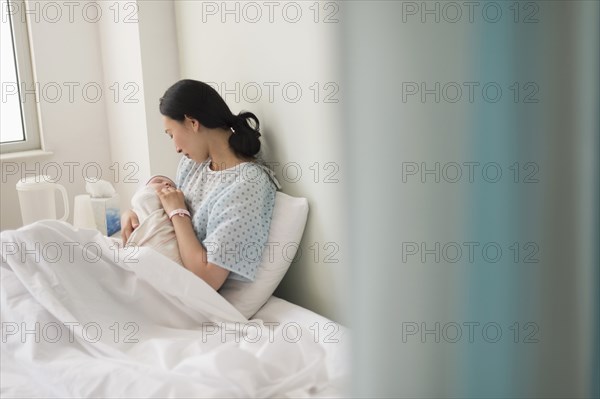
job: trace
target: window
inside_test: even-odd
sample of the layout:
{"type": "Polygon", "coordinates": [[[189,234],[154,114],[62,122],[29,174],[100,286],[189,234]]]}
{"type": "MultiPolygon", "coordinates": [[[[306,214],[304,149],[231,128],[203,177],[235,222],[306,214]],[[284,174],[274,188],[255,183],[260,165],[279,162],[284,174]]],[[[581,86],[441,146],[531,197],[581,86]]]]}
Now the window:
{"type": "Polygon", "coordinates": [[[38,119],[37,97],[31,94],[36,85],[34,84],[27,25],[24,1],[1,0],[0,52],[1,97],[0,108],[0,153],[5,153],[41,149],[38,119]]]}

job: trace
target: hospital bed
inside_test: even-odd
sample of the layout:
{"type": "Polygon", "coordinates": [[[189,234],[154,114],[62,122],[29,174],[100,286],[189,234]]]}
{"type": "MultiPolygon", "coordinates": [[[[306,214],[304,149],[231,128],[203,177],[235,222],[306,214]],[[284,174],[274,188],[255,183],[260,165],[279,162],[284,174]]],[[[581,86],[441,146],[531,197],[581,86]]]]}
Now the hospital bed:
{"type": "Polygon", "coordinates": [[[313,312],[272,295],[251,318],[245,316],[221,295],[186,269],[152,249],[139,247],[119,248],[107,237],[94,230],[78,229],[65,222],[47,220],[0,233],[2,261],[0,265],[0,316],[2,325],[0,393],[2,397],[347,397],[350,380],[350,334],[347,328],[313,312]]]}

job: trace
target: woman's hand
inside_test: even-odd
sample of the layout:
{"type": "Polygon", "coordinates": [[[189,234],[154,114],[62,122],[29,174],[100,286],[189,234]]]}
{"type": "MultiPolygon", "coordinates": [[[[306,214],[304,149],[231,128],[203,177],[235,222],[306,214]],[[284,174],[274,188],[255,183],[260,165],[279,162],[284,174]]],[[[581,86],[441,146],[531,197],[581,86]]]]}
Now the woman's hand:
{"type": "Polygon", "coordinates": [[[121,219],[121,237],[123,242],[123,246],[124,246],[135,228],[139,227],[139,220],[137,216],[133,210],[129,209],[122,214],[121,219]]]}
{"type": "Polygon", "coordinates": [[[157,193],[164,209],[167,215],[172,211],[178,209],[187,209],[185,203],[185,199],[184,195],[182,191],[173,187],[164,187],[157,191],[157,193]]]}

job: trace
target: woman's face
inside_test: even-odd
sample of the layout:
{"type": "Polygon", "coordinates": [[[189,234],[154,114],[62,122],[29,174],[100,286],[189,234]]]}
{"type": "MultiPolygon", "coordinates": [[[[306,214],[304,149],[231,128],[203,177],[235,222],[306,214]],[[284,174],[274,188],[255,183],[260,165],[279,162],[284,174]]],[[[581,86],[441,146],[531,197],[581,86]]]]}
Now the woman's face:
{"type": "Polygon", "coordinates": [[[165,129],[165,133],[171,137],[175,145],[176,151],[183,154],[189,158],[197,162],[203,162],[208,156],[207,145],[200,131],[200,126],[197,120],[187,118],[180,122],[163,115],[163,121],[165,129]]]}

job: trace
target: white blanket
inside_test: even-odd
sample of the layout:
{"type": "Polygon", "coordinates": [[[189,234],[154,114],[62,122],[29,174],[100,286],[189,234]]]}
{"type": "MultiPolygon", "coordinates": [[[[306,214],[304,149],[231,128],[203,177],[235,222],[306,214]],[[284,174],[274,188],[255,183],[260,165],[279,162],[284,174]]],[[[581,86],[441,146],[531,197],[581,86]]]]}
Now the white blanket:
{"type": "Polygon", "coordinates": [[[271,324],[266,320],[247,320],[232,306],[201,279],[152,249],[135,247],[122,249],[95,230],[76,229],[66,222],[43,221],[0,234],[1,254],[0,320],[2,325],[0,393],[2,397],[270,397],[315,395],[328,384],[323,349],[313,341],[310,332],[294,327],[271,324]]]}

